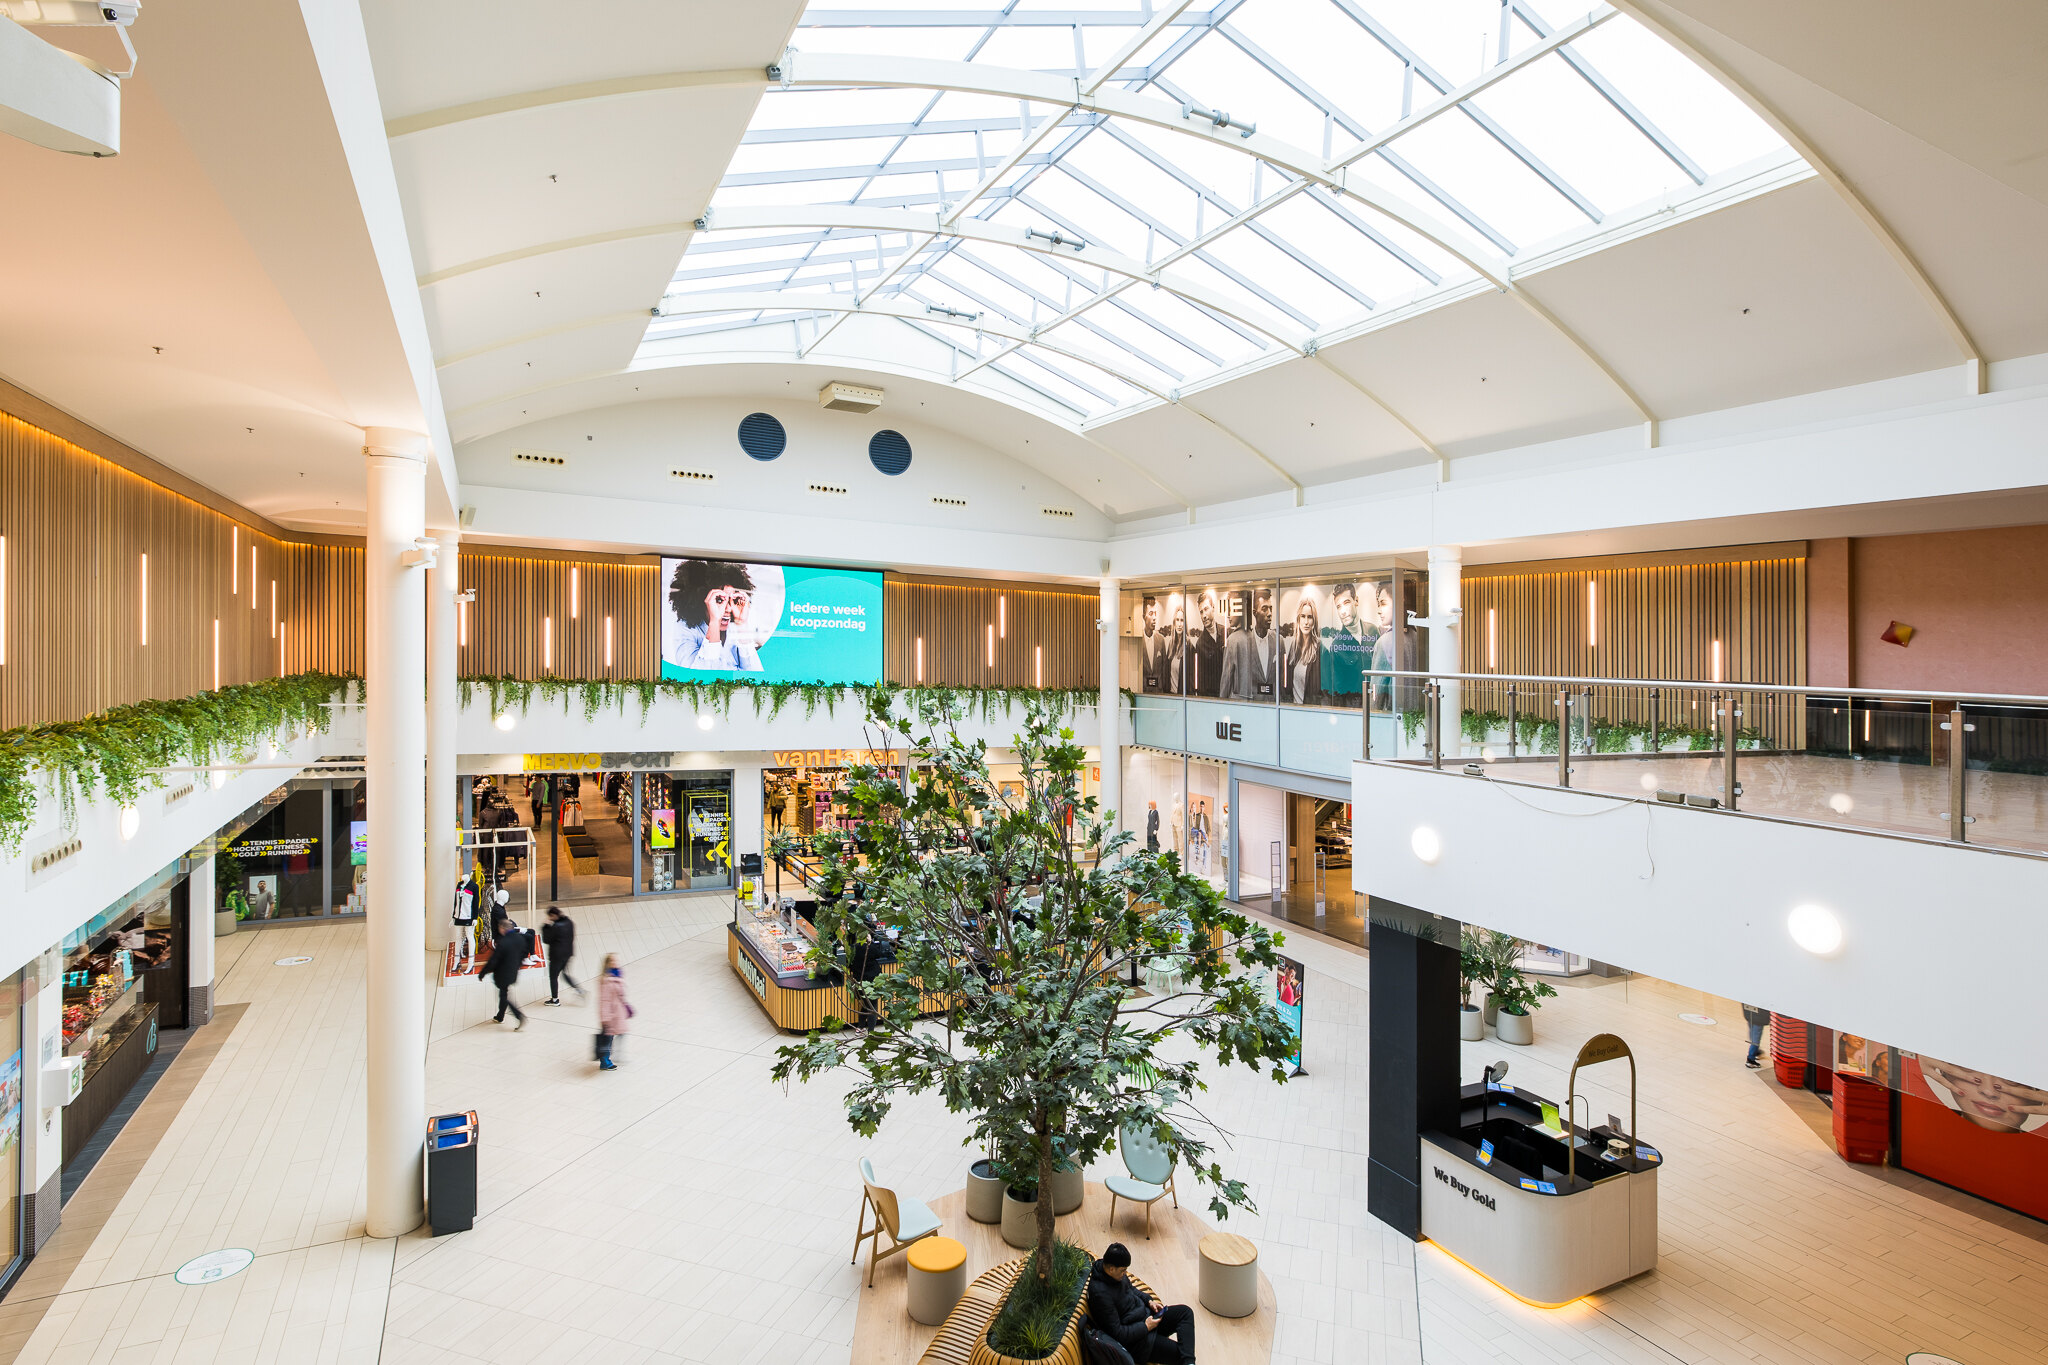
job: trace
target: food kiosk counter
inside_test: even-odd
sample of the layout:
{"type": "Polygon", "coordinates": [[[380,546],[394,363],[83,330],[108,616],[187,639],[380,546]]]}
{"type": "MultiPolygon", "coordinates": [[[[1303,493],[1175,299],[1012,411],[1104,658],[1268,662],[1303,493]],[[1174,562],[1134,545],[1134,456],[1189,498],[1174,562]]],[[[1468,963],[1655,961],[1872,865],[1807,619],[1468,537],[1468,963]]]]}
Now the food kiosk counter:
{"type": "Polygon", "coordinates": [[[1577,1127],[1547,1099],[1507,1085],[1463,1086],[1458,1131],[1421,1133],[1421,1232],[1426,1238],[1524,1301],[1548,1308],[1560,1305],[1656,1267],[1658,1241],[1657,1180],[1662,1154],[1605,1124],[1590,1130],[1577,1127]]]}

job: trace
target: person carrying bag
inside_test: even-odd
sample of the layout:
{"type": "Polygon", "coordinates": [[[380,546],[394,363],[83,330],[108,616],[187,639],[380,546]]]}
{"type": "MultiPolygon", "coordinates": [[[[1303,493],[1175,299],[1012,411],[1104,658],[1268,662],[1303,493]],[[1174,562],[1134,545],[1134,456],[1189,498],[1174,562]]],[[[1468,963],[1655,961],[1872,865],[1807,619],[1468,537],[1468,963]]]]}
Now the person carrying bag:
{"type": "Polygon", "coordinates": [[[613,1054],[615,1040],[628,1030],[630,1020],[636,1012],[626,997],[626,989],[617,954],[606,954],[602,975],[598,984],[599,1031],[595,1040],[595,1056],[602,1070],[618,1069],[613,1054]]]}

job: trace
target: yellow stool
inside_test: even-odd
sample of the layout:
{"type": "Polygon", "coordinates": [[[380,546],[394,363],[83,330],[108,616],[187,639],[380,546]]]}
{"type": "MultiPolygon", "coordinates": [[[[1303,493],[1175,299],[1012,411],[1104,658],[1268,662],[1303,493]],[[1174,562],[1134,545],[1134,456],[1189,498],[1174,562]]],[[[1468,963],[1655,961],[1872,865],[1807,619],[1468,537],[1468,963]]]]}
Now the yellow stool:
{"type": "Polygon", "coordinates": [[[965,1267],[966,1249],[958,1240],[934,1235],[914,1242],[905,1254],[908,1267],[907,1307],[911,1319],[924,1325],[942,1325],[964,1293],[967,1280],[965,1267]]]}

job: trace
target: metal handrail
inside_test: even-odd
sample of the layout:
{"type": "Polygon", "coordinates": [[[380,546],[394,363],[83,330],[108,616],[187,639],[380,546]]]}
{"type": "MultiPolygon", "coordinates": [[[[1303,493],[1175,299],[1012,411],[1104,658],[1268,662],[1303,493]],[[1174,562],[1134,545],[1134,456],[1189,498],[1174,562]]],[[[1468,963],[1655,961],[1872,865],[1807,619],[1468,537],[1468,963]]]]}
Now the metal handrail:
{"type": "Polygon", "coordinates": [[[1642,688],[1673,688],[1891,699],[1915,701],[1939,700],[1952,703],[2039,706],[2048,707],[2048,696],[1959,692],[1941,689],[1913,690],[1858,688],[1816,684],[1797,685],[1733,681],[1697,681],[1642,678],[1611,678],[1495,673],[1466,673],[1364,669],[1362,676],[1474,682],[1529,682],[1576,686],[1620,686],[1642,688]]]}

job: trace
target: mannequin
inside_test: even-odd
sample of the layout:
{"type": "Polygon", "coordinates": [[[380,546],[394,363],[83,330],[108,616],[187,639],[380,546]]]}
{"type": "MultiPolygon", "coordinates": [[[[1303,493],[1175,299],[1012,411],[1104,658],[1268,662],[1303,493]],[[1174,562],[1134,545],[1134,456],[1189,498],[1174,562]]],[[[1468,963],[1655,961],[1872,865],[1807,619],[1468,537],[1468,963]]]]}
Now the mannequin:
{"type": "Polygon", "coordinates": [[[1146,851],[1156,854],[1159,850],[1160,815],[1158,811],[1156,801],[1150,801],[1148,805],[1146,821],[1146,851]]]}
{"type": "Polygon", "coordinates": [[[1176,790],[1172,799],[1170,817],[1170,827],[1172,846],[1175,850],[1184,852],[1185,846],[1182,841],[1183,822],[1181,794],[1176,790]]]}

